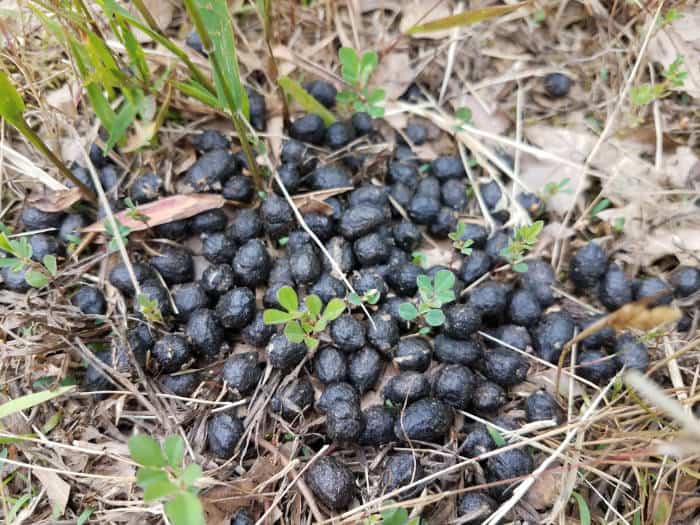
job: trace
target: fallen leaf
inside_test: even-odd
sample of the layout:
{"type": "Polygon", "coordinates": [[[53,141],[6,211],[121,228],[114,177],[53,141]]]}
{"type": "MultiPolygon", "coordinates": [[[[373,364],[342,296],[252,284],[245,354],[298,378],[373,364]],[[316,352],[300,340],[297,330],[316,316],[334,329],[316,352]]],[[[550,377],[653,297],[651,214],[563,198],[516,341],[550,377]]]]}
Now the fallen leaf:
{"type": "Polygon", "coordinates": [[[383,57],[376,72],[372,77],[370,83],[370,91],[374,88],[381,88],[385,90],[385,100],[395,100],[399,98],[416,78],[417,73],[413,67],[408,52],[398,51],[394,51],[383,57]]]}
{"type": "MultiPolygon", "coordinates": [[[[521,176],[526,185],[536,191],[542,191],[547,183],[558,184],[568,177],[569,181],[566,188],[572,192],[561,191],[550,197],[546,203],[547,210],[560,214],[564,214],[574,205],[575,191],[581,179],[581,170],[550,160],[539,159],[529,155],[521,155],[521,176]]],[[[548,152],[575,162],[583,163],[597,140],[596,136],[589,132],[544,125],[536,125],[525,128],[525,134],[531,143],[548,152]]]]}
{"type": "MultiPolygon", "coordinates": [[[[447,2],[426,2],[423,0],[411,0],[404,3],[403,10],[403,14],[400,25],[400,32],[405,33],[412,27],[429,19],[437,19],[446,17],[453,14],[447,2]]],[[[451,37],[452,29],[445,29],[420,35],[420,38],[439,40],[451,37]]]]}
{"type": "Polygon", "coordinates": [[[559,490],[562,478],[561,464],[554,464],[551,468],[540,474],[525,495],[525,500],[537,510],[543,510],[551,507],[559,496],[560,490],[559,490]]]}
{"type": "Polygon", "coordinates": [[[651,59],[660,63],[666,68],[680,56],[685,60],[681,70],[689,72],[683,86],[674,89],[687,92],[692,98],[700,98],[700,30],[700,9],[696,6],[689,7],[677,10],[680,17],[655,33],[650,40],[648,48],[648,54],[651,59]]]}
{"type": "Polygon", "coordinates": [[[46,212],[53,212],[64,211],[77,202],[81,200],[82,196],[80,189],[76,187],[67,190],[57,191],[46,194],[33,196],[27,201],[34,207],[46,212]]]}
{"type": "Polygon", "coordinates": [[[317,212],[327,214],[325,215],[331,214],[333,210],[330,205],[326,204],[324,201],[329,198],[351,191],[354,187],[342,187],[316,191],[292,196],[292,200],[301,213],[317,212]]]}
{"type": "Polygon", "coordinates": [[[503,16],[511,12],[529,4],[529,2],[524,2],[516,4],[501,6],[492,6],[469,10],[437,19],[432,15],[429,21],[421,23],[409,28],[406,32],[412,35],[419,33],[423,36],[423,34],[452,29],[458,27],[472,25],[482,21],[503,16]]]}
{"type": "MultiPolygon", "coordinates": [[[[209,210],[223,207],[226,201],[220,194],[194,193],[190,194],[180,194],[165,198],[137,207],[138,212],[149,218],[144,222],[130,217],[133,211],[128,209],[115,214],[115,220],[134,231],[140,231],[173,221],[185,219],[209,210]]],[[[105,232],[104,222],[100,221],[83,228],[82,232],[105,232]]]]}
{"type": "Polygon", "coordinates": [[[40,470],[37,469],[32,473],[38,478],[45,489],[53,510],[58,512],[58,515],[63,515],[69,499],[71,486],[66,482],[57,474],[53,472],[40,470]]]}
{"type": "MultiPolygon", "coordinates": [[[[494,134],[501,135],[511,127],[511,121],[505,113],[499,110],[495,110],[490,111],[472,95],[464,95],[458,99],[459,103],[452,104],[455,111],[462,107],[466,107],[471,111],[472,125],[477,128],[494,134]]],[[[486,106],[496,107],[496,105],[487,103],[486,106]]],[[[489,94],[485,94],[482,98],[486,98],[489,94]]]]}

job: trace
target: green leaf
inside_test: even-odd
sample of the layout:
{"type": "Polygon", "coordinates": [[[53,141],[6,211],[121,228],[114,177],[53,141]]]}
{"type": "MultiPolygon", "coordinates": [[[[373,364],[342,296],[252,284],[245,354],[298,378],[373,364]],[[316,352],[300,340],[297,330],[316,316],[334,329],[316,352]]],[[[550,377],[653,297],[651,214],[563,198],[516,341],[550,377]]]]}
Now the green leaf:
{"type": "Polygon", "coordinates": [[[419,33],[432,32],[441,31],[457,27],[471,25],[489,19],[502,16],[529,4],[529,2],[521,2],[521,3],[505,6],[494,6],[471,10],[431,21],[411,27],[405,33],[412,35],[419,33]]]}
{"type": "Polygon", "coordinates": [[[380,118],[384,116],[385,111],[383,107],[377,106],[370,106],[367,110],[368,114],[374,118],[380,118]]]}
{"type": "Polygon", "coordinates": [[[612,227],[615,232],[619,233],[623,231],[624,229],[625,222],[625,218],[623,217],[618,217],[613,220],[612,227]]]}
{"type": "Polygon", "coordinates": [[[436,273],[435,279],[435,291],[440,292],[450,290],[454,287],[455,280],[455,276],[451,271],[447,270],[441,270],[436,273]]]}
{"type": "Polygon", "coordinates": [[[264,324],[268,325],[275,324],[280,324],[285,323],[293,319],[292,315],[287,312],[275,309],[265,309],[263,315],[263,320],[264,324]]]}
{"type": "Polygon", "coordinates": [[[308,336],[304,336],[304,341],[308,349],[311,351],[315,350],[318,346],[320,342],[316,339],[308,336]]]}
{"type": "Polygon", "coordinates": [[[49,279],[47,275],[41,271],[31,269],[26,271],[25,276],[25,281],[31,286],[35,288],[41,288],[47,285],[49,281],[49,279]]]}
{"type": "Polygon", "coordinates": [[[351,104],[357,100],[357,94],[353,92],[344,90],[338,92],[336,96],[336,103],[343,105],[351,104]]]}
{"type": "MultiPolygon", "coordinates": [[[[367,51],[362,55],[360,67],[360,83],[361,87],[366,86],[368,82],[371,75],[376,68],[378,64],[378,54],[374,51],[367,51]]],[[[382,96],[380,100],[383,100],[384,95],[382,92],[382,96]]]]}
{"type": "Polygon", "coordinates": [[[451,302],[455,300],[455,294],[453,289],[452,289],[436,293],[436,298],[441,305],[451,302]]]}
{"type": "Polygon", "coordinates": [[[381,514],[382,520],[381,525],[405,525],[408,520],[409,515],[407,510],[403,508],[397,508],[384,511],[381,514]]]}
{"type": "Polygon", "coordinates": [[[206,88],[194,80],[191,80],[187,82],[182,82],[174,80],[170,80],[171,84],[182,93],[193,98],[214,109],[222,110],[223,108],[218,98],[210,93],[206,88]]]}
{"type": "Polygon", "coordinates": [[[179,492],[179,488],[175,484],[168,480],[163,481],[157,481],[149,484],[144,490],[144,501],[148,502],[169,496],[175,493],[179,492]]]}
{"type": "Polygon", "coordinates": [[[422,327],[419,331],[418,333],[422,335],[426,335],[430,333],[431,331],[432,330],[428,327],[422,327]]]}
{"type": "Polygon", "coordinates": [[[322,318],[315,323],[315,324],[313,328],[313,332],[315,333],[319,333],[326,329],[328,322],[328,321],[322,318]]]}
{"type": "Polygon", "coordinates": [[[591,217],[595,217],[601,212],[609,207],[610,207],[611,203],[609,199],[605,198],[603,198],[593,207],[590,213],[591,217]]]}
{"type": "Polygon", "coordinates": [[[345,304],[343,300],[339,298],[333,298],[327,304],[323,313],[322,318],[327,321],[332,321],[338,318],[345,310],[345,304]]]}
{"type": "Polygon", "coordinates": [[[639,106],[643,106],[648,104],[654,100],[655,96],[653,87],[650,83],[642,84],[641,85],[632,87],[630,90],[630,99],[633,105],[639,106]]]}
{"type": "Polygon", "coordinates": [[[57,274],[57,263],[55,255],[45,255],[43,259],[43,264],[50,274],[50,275],[55,277],[57,274]]]}
{"type": "Polygon", "coordinates": [[[297,294],[293,288],[289,286],[284,286],[279,289],[277,293],[277,297],[279,304],[289,312],[294,312],[298,311],[299,306],[298,302],[298,298],[297,294]]]}
{"type": "Polygon", "coordinates": [[[284,334],[288,340],[294,343],[300,343],[304,340],[305,334],[299,322],[295,321],[289,321],[285,326],[284,330],[284,334]]]}
{"type": "Polygon", "coordinates": [[[404,303],[399,306],[399,314],[401,318],[407,321],[411,321],[417,318],[419,314],[418,310],[416,308],[413,304],[409,303],[404,303]]]}
{"type": "Polygon", "coordinates": [[[1,234],[0,232],[0,249],[9,253],[14,254],[15,251],[12,243],[7,236],[6,232],[2,232],[1,234]]]}
{"type": "Polygon", "coordinates": [[[135,120],[137,115],[137,107],[131,102],[127,98],[108,129],[109,136],[105,146],[105,153],[107,153],[126,136],[128,130],[135,120]]]}
{"type": "MultiPolygon", "coordinates": [[[[349,303],[355,306],[359,306],[362,302],[361,299],[357,293],[353,292],[349,294],[347,299],[349,303]]],[[[1,264],[2,260],[0,260],[1,264]]]]}
{"type": "Polygon", "coordinates": [[[61,387],[55,390],[47,390],[25,395],[8,401],[0,406],[0,419],[21,411],[26,410],[60,396],[74,389],[74,386],[61,387]]]}
{"type": "Polygon", "coordinates": [[[356,52],[354,49],[347,47],[341,47],[338,54],[341,67],[341,74],[344,80],[354,85],[358,80],[359,70],[359,60],[356,52]]]}
{"type": "Polygon", "coordinates": [[[181,466],[185,451],[185,444],[183,439],[177,435],[173,435],[166,438],[163,443],[163,450],[168,463],[173,469],[179,469],[181,466]]]}
{"type": "Polygon", "coordinates": [[[456,118],[466,124],[470,124],[472,120],[472,110],[467,107],[460,107],[455,113],[456,118]]]}
{"type": "Polygon", "coordinates": [[[443,325],[445,321],[445,317],[443,312],[439,309],[433,309],[428,311],[424,318],[426,323],[430,326],[435,327],[443,325]]]}
{"type": "Polygon", "coordinates": [[[138,485],[145,489],[150,484],[158,482],[167,481],[168,477],[166,472],[160,468],[152,468],[146,467],[138,469],[136,476],[138,485]]]}
{"type": "Polygon", "coordinates": [[[321,299],[315,294],[312,294],[305,297],[305,304],[309,312],[315,316],[319,316],[323,307],[321,299]]]}
{"type": "Polygon", "coordinates": [[[94,509],[90,508],[86,508],[79,516],[76,522],[76,525],[85,525],[90,517],[94,512],[94,509]]]}
{"type": "Polygon", "coordinates": [[[315,114],[321,117],[327,126],[337,121],[336,117],[315,98],[305,90],[297,82],[286,76],[278,78],[278,83],[282,88],[286,94],[290,96],[307,112],[315,114]]]}
{"type": "Polygon", "coordinates": [[[380,299],[381,295],[379,291],[375,289],[371,289],[365,294],[366,296],[367,302],[371,305],[373,305],[377,304],[380,299]]]}
{"type": "Polygon", "coordinates": [[[14,126],[19,128],[24,122],[23,115],[25,110],[25,106],[21,96],[12,83],[10,79],[4,72],[0,70],[0,115],[14,126]]]}
{"type": "Polygon", "coordinates": [[[202,467],[195,463],[191,463],[186,466],[181,475],[181,479],[186,486],[193,486],[198,479],[202,476],[202,467]]]}
{"type": "Polygon", "coordinates": [[[130,438],[128,442],[128,446],[132,459],[141,465],[148,467],[163,467],[167,464],[161,449],[156,440],[149,436],[144,434],[138,434],[130,438]]]}
{"type": "Polygon", "coordinates": [[[499,431],[494,427],[490,425],[487,425],[487,429],[492,439],[497,447],[502,447],[506,445],[506,441],[499,431]]]}
{"type": "Polygon", "coordinates": [[[428,296],[433,292],[433,284],[431,278],[424,274],[420,274],[422,275],[417,276],[416,281],[417,287],[418,285],[419,290],[424,290],[428,296]]]}
{"type": "Polygon", "coordinates": [[[191,0],[195,8],[213,46],[213,52],[222,70],[223,79],[215,73],[214,78],[219,100],[222,107],[228,107],[226,91],[230,92],[236,107],[245,117],[249,119],[249,109],[248,98],[242,83],[238,65],[233,27],[231,21],[232,17],[226,0],[191,0]]]}
{"type": "Polygon", "coordinates": [[[579,492],[573,491],[572,496],[576,501],[578,505],[579,511],[579,519],[580,525],[591,525],[591,515],[590,510],[585,500],[579,492]]]}
{"type": "Polygon", "coordinates": [[[528,268],[528,267],[527,263],[523,262],[519,262],[514,264],[512,268],[515,272],[519,273],[523,273],[527,272],[528,268]]]}
{"type": "Polygon", "coordinates": [[[381,88],[376,88],[370,92],[367,98],[367,103],[374,105],[378,104],[384,101],[385,97],[385,90],[381,88]]]}
{"type": "Polygon", "coordinates": [[[12,268],[17,266],[18,265],[23,266],[23,262],[18,259],[14,258],[0,258],[0,267],[8,267],[12,268]]]}
{"type": "Polygon", "coordinates": [[[183,492],[165,504],[165,512],[172,525],[206,525],[204,517],[203,507],[199,499],[193,494],[189,492],[183,492]]]}

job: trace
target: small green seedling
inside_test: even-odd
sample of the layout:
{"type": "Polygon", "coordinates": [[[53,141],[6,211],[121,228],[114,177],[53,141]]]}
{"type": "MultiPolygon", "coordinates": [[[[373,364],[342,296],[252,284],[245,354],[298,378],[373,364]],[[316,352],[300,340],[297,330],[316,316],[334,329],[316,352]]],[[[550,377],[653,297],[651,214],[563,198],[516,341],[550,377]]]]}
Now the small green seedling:
{"type": "Polygon", "coordinates": [[[132,230],[127,226],[115,220],[119,232],[116,236],[113,230],[111,221],[105,219],[104,222],[105,232],[110,238],[108,245],[108,252],[113,253],[119,251],[119,243],[117,237],[117,235],[121,238],[123,243],[126,244],[128,237],[132,230]]]}
{"type": "Polygon", "coordinates": [[[611,203],[609,199],[603,197],[591,210],[589,215],[593,218],[597,218],[598,214],[610,207],[611,203]]]}
{"type": "Polygon", "coordinates": [[[139,294],[137,297],[137,301],[141,312],[145,319],[152,323],[163,323],[163,316],[158,304],[158,299],[152,299],[148,296],[144,294],[139,294]]]}
{"type": "Polygon", "coordinates": [[[349,303],[355,306],[359,306],[362,304],[366,304],[373,305],[377,304],[380,298],[380,292],[376,289],[370,289],[361,296],[354,292],[350,293],[347,299],[349,303]]]}
{"type": "Polygon", "coordinates": [[[126,206],[128,210],[126,213],[126,215],[134,220],[147,224],[150,219],[149,216],[142,213],[130,197],[126,197],[123,202],[126,206]]]}
{"type": "Polygon", "coordinates": [[[418,251],[414,251],[413,253],[412,251],[411,258],[412,264],[416,265],[423,268],[426,265],[427,261],[427,256],[422,252],[418,251]]]}
{"type": "Polygon", "coordinates": [[[448,238],[452,240],[453,247],[457,249],[462,255],[468,256],[472,254],[472,247],[474,243],[473,239],[469,239],[463,240],[462,237],[464,234],[466,227],[465,223],[461,222],[457,226],[456,230],[448,234],[448,238]]]}
{"type": "Polygon", "coordinates": [[[520,273],[527,271],[528,267],[523,260],[526,254],[533,249],[544,226],[544,221],[535,221],[532,225],[519,227],[515,230],[514,235],[508,246],[501,250],[500,255],[506,259],[511,265],[514,271],[520,273]]]}
{"type": "Polygon", "coordinates": [[[455,118],[461,123],[454,126],[453,131],[463,131],[465,125],[472,125],[472,110],[467,107],[459,107],[455,113],[455,118]]]}
{"type": "MultiPolygon", "coordinates": [[[[409,511],[402,507],[386,509],[379,514],[374,514],[365,519],[363,523],[365,525],[421,525],[422,521],[421,517],[416,517],[409,519],[409,511]]],[[[385,503],[392,506],[396,504],[394,500],[389,500],[385,503]]]]}
{"type": "Polygon", "coordinates": [[[624,230],[625,222],[625,218],[623,217],[618,217],[613,220],[612,225],[612,229],[617,233],[622,233],[624,230]]]}
{"type": "Polygon", "coordinates": [[[195,485],[197,481],[202,475],[202,469],[199,465],[191,463],[183,467],[185,444],[181,437],[175,435],[165,438],[162,448],[151,436],[140,434],[129,439],[128,446],[131,456],[140,466],[136,472],[137,483],[144,491],[144,501],[165,500],[164,509],[168,520],[174,525],[206,525],[202,504],[198,497],[198,490],[195,485]]]}
{"type": "Polygon", "coordinates": [[[633,105],[638,106],[644,106],[658,99],[663,98],[671,94],[673,88],[683,87],[688,76],[688,72],[681,70],[684,60],[683,56],[677,56],[675,60],[661,73],[665,80],[656,84],[646,83],[635,86],[630,89],[630,99],[633,105]]]}
{"type": "Polygon", "coordinates": [[[571,183],[571,179],[567,177],[558,182],[550,182],[546,183],[543,189],[541,196],[542,200],[546,201],[558,194],[563,193],[569,194],[574,193],[572,189],[566,187],[571,183]]]}
{"type": "Polygon", "coordinates": [[[291,342],[298,343],[304,342],[310,351],[318,347],[319,341],[315,336],[325,330],[329,322],[335,320],[342,314],[346,307],[345,303],[342,299],[336,298],[331,299],[323,310],[322,300],[315,294],[307,295],[304,300],[305,307],[302,312],[299,308],[298,296],[294,289],[288,286],[283,286],[278,290],[277,295],[278,302],[286,311],[275,309],[266,309],[263,314],[263,320],[265,324],[285,324],[284,334],[291,342]]]}
{"type": "Polygon", "coordinates": [[[14,272],[19,272],[25,270],[25,281],[31,286],[35,288],[41,288],[47,285],[52,277],[56,277],[57,273],[57,261],[55,255],[45,255],[41,265],[32,260],[33,250],[27,237],[22,237],[16,240],[10,239],[5,231],[0,232],[0,249],[8,254],[0,259],[0,267],[7,267],[14,272]]]}
{"type": "Polygon", "coordinates": [[[442,306],[455,300],[454,286],[455,280],[454,274],[448,270],[439,270],[433,279],[426,275],[419,275],[416,280],[420,297],[420,301],[417,307],[410,303],[402,303],[399,308],[399,314],[405,321],[413,321],[419,318],[427,325],[420,329],[419,333],[425,334],[430,332],[430,327],[441,326],[445,321],[445,316],[442,310],[442,306]]]}
{"type": "Polygon", "coordinates": [[[360,58],[354,49],[347,47],[342,47],[338,54],[341,67],[341,76],[353,89],[340,91],[336,96],[337,102],[356,111],[366,112],[373,117],[383,117],[384,109],[381,105],[385,97],[385,91],[379,87],[370,91],[368,87],[369,80],[378,65],[378,54],[374,51],[366,51],[360,58]]]}
{"type": "Polygon", "coordinates": [[[677,20],[681,19],[684,15],[676,10],[678,9],[671,8],[660,18],[658,19],[657,23],[660,28],[662,28],[672,23],[677,20]]]}

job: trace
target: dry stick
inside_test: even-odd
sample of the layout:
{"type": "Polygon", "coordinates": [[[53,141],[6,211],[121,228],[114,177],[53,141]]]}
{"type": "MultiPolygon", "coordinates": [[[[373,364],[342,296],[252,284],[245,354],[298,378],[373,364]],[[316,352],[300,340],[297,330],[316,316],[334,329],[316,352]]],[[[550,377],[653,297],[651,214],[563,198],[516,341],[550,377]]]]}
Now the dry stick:
{"type": "MultiPolygon", "coordinates": [[[[618,98],[618,101],[603,130],[584,162],[580,178],[572,203],[567,212],[562,222],[563,225],[562,230],[566,229],[571,219],[576,202],[582,194],[587,177],[587,171],[589,166],[608,137],[627,97],[629,91],[636,76],[657,23],[658,18],[665,1],[661,0],[658,6],[650,25],[633,67],[618,98]]],[[[562,235],[558,234],[555,243],[552,255],[552,265],[557,273],[560,271],[562,242],[562,235]]]]}
{"type": "Polygon", "coordinates": [[[494,513],[485,521],[483,525],[490,525],[495,524],[508,513],[513,506],[524,496],[526,491],[533,485],[536,480],[547,468],[555,459],[561,455],[564,450],[578,433],[579,427],[588,420],[595,411],[605,396],[607,392],[615,382],[617,374],[599,394],[580,419],[579,425],[568,432],[561,444],[537,469],[515,489],[511,498],[507,501],[494,513]]]}
{"type": "MultiPolygon", "coordinates": [[[[135,290],[137,297],[140,293],[140,286],[137,280],[122,238],[119,232],[118,224],[105,193],[98,175],[85,148],[83,147],[77,132],[74,127],[68,127],[72,132],[77,143],[81,144],[80,149],[84,161],[89,171],[98,195],[99,200],[104,210],[111,225],[114,238],[117,243],[121,257],[126,267],[135,290]]],[[[160,404],[160,400],[156,397],[153,404],[149,402],[147,407],[155,412],[163,425],[172,430],[170,420],[162,415],[162,410],[155,410],[154,404],[160,404]]],[[[134,356],[132,355],[134,365],[140,380],[147,387],[148,383],[141,367],[134,356]]],[[[147,388],[150,394],[154,394],[151,388],[147,388]]],[[[145,402],[147,398],[143,397],[140,401],[145,402]]]]}
{"type": "Polygon", "coordinates": [[[486,205],[481,194],[476,185],[476,181],[469,165],[465,147],[459,140],[457,143],[460,156],[462,163],[474,190],[474,194],[476,197],[481,211],[489,226],[490,231],[492,234],[496,232],[497,226],[486,205]]]}
{"type": "MultiPolygon", "coordinates": [[[[306,465],[298,475],[291,468],[290,473],[292,476],[292,483],[279,496],[280,498],[293,484],[295,480],[311,511],[318,523],[322,522],[324,517],[316,504],[313,494],[304,480],[300,478],[301,474],[312,464],[313,458],[306,465]]],[[[257,444],[275,456],[280,458],[285,467],[289,465],[291,461],[277,448],[267,441],[263,439],[256,439],[257,444]]],[[[273,507],[272,504],[269,509],[257,523],[256,525],[261,524],[264,518],[273,507]]],[[[325,445],[315,457],[319,457],[330,445],[325,445]]]]}
{"type": "MultiPolygon", "coordinates": [[[[296,205],[294,203],[285,186],[278,175],[277,170],[270,169],[278,186],[284,194],[285,198],[291,207],[297,220],[302,227],[317,245],[324,255],[329,261],[334,271],[339,274],[345,285],[351,293],[357,294],[353,287],[342,270],[313,231],[308,227],[296,205]]],[[[376,329],[376,326],[372,317],[365,305],[361,302],[360,307],[371,323],[372,327],[376,329]]]]}
{"type": "MultiPolygon", "coordinates": [[[[455,57],[458,43],[459,43],[460,26],[458,25],[453,30],[450,39],[452,40],[449,46],[447,57],[447,62],[446,64],[438,100],[438,105],[442,105],[452,73],[454,66],[455,57]]],[[[463,1],[458,1],[454,11],[455,16],[463,11],[464,5],[463,1]]]]}

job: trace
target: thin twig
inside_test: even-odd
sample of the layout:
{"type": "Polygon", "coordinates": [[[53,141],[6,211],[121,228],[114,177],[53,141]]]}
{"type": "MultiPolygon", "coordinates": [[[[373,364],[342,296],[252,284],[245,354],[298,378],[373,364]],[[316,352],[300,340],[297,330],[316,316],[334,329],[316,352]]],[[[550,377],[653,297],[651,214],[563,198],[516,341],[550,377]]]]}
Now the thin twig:
{"type": "Polygon", "coordinates": [[[533,485],[536,480],[548,467],[552,462],[560,456],[576,435],[585,422],[590,418],[604,398],[608,391],[616,381],[617,377],[616,375],[598,395],[588,408],[579,421],[579,425],[568,432],[564,439],[557,449],[545,460],[540,465],[526,480],[522,481],[514,491],[512,497],[507,501],[485,521],[483,525],[490,525],[498,523],[525,494],[528,489],[533,485]]]}

